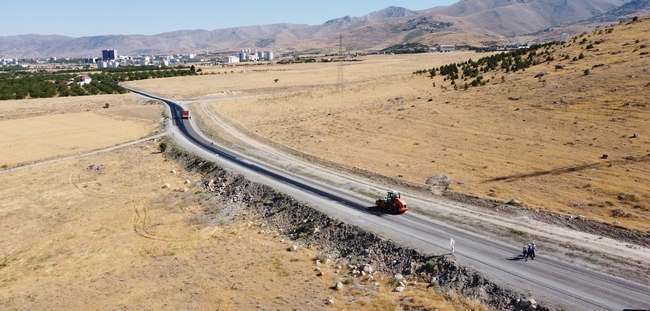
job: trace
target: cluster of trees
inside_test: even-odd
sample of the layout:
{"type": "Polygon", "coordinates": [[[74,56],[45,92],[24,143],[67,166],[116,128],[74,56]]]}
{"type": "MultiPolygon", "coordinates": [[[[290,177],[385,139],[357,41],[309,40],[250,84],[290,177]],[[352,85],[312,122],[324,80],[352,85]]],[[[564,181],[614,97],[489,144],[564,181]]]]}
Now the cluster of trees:
{"type": "Polygon", "coordinates": [[[429,46],[416,42],[410,43],[394,45],[384,49],[380,50],[379,53],[389,53],[397,54],[420,53],[424,53],[429,51],[429,46]]]}
{"type": "Polygon", "coordinates": [[[127,90],[113,82],[113,80],[97,79],[93,79],[91,83],[85,84],[82,86],[78,84],[79,80],[78,76],[73,74],[50,73],[46,74],[38,73],[26,73],[22,72],[8,75],[0,75],[0,100],[20,99],[31,98],[43,98],[92,95],[103,94],[122,94],[127,92],[127,90]]]}
{"type": "Polygon", "coordinates": [[[538,65],[543,62],[549,62],[554,60],[553,53],[550,48],[557,43],[553,42],[539,45],[534,45],[529,48],[512,50],[508,52],[504,52],[481,58],[476,61],[470,60],[460,63],[453,63],[436,68],[419,70],[412,73],[420,75],[428,73],[432,78],[439,74],[445,76],[445,81],[450,80],[452,85],[456,86],[456,80],[461,79],[465,82],[463,88],[467,89],[470,86],[474,86],[484,85],[490,80],[485,80],[481,74],[495,71],[515,72],[519,70],[524,70],[532,66],[538,65]],[[466,82],[472,78],[471,82],[466,82]]]}
{"type": "Polygon", "coordinates": [[[165,67],[143,66],[125,66],[117,68],[101,69],[101,74],[109,74],[116,78],[115,80],[117,81],[138,80],[154,78],[161,78],[181,76],[195,75],[202,70],[200,69],[196,69],[193,64],[190,68],[186,69],[182,67],[165,67]]]}
{"type": "Polygon", "coordinates": [[[79,85],[78,74],[69,72],[47,73],[14,72],[0,75],[0,100],[23,99],[28,98],[43,98],[108,94],[123,94],[129,91],[122,87],[116,82],[139,80],[144,79],[194,75],[201,71],[193,66],[188,69],[158,69],[150,68],[143,70],[139,67],[110,69],[88,74],[92,79],[90,83],[79,85]]]}

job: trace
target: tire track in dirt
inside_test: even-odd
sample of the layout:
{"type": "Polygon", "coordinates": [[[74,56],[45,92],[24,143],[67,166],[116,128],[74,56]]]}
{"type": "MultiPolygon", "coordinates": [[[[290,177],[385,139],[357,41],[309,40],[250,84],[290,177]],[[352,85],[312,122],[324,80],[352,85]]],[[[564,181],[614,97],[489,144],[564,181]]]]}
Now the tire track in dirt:
{"type": "Polygon", "coordinates": [[[75,174],[74,172],[70,174],[69,181],[77,190],[83,194],[94,197],[98,198],[115,197],[127,197],[126,195],[106,194],[88,190],[82,183],[89,182],[93,180],[83,181],[80,173],[84,171],[79,171],[75,174]]]}
{"type": "Polygon", "coordinates": [[[147,209],[142,199],[137,201],[132,201],[133,208],[134,212],[133,227],[134,232],[140,236],[146,239],[162,241],[169,242],[187,242],[192,241],[189,239],[184,239],[172,237],[165,236],[158,233],[152,230],[147,227],[147,222],[148,218],[147,209]]]}

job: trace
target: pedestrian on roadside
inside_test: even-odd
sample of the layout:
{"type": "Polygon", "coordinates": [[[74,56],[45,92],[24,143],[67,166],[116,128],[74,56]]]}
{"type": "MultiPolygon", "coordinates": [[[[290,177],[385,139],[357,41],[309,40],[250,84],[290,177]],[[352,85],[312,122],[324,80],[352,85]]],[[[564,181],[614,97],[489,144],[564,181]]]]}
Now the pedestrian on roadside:
{"type": "Polygon", "coordinates": [[[523,253],[522,258],[525,259],[526,262],[528,258],[528,250],[525,244],[524,243],[523,249],[523,253]]]}
{"type": "Polygon", "coordinates": [[[532,244],[532,246],[530,252],[531,259],[534,260],[536,253],[536,246],[534,241],[532,244]]]}

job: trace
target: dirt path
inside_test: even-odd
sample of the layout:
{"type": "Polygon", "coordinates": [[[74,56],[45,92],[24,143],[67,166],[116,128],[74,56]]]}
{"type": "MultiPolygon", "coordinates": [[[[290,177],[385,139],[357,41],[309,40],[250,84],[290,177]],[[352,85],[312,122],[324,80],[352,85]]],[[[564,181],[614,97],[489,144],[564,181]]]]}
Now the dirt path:
{"type": "Polygon", "coordinates": [[[54,163],[65,161],[82,157],[85,157],[116,150],[124,147],[133,145],[137,144],[153,139],[160,138],[170,134],[168,132],[164,132],[159,134],[143,138],[129,142],[106,148],[82,154],[52,159],[22,166],[4,170],[0,170],[0,174],[4,174],[11,173],[16,171],[30,168],[38,166],[47,165],[54,163]]]}

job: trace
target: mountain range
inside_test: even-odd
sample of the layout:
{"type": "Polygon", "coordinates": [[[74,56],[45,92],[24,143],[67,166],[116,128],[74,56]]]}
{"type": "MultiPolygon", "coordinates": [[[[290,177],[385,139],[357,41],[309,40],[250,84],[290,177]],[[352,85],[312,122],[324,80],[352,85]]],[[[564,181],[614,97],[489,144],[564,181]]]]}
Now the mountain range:
{"type": "Polygon", "coordinates": [[[115,49],[121,54],[156,54],[202,52],[206,50],[215,51],[234,51],[244,48],[255,48],[263,50],[302,51],[306,50],[327,52],[338,51],[340,34],[342,35],[344,48],[348,50],[377,50],[396,44],[415,42],[426,44],[484,45],[550,41],[558,39],[561,32],[573,34],[593,29],[597,25],[611,24],[635,16],[642,16],[650,13],[650,0],[463,0],[451,5],[416,11],[392,6],[360,17],[348,16],[332,19],[320,25],[290,24],[286,23],[228,28],[213,30],[182,30],[153,35],[114,35],[81,37],[77,38],[57,35],[21,35],[0,37],[0,58],[77,57],[100,56],[102,49],[115,49]]]}

